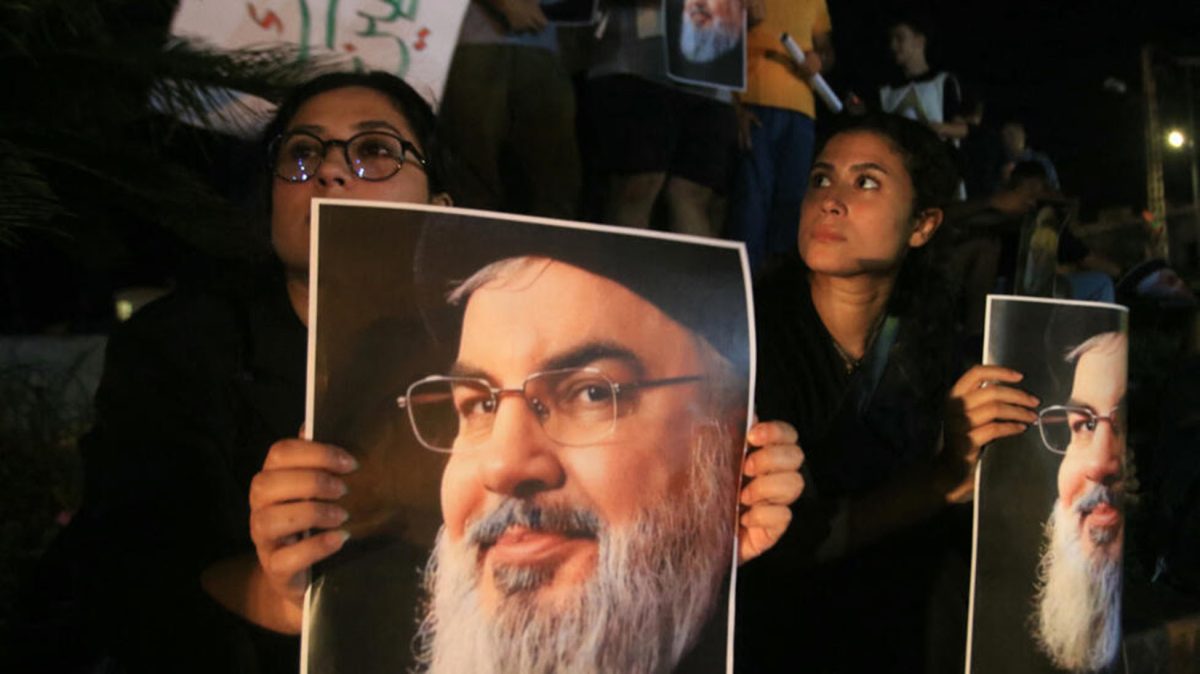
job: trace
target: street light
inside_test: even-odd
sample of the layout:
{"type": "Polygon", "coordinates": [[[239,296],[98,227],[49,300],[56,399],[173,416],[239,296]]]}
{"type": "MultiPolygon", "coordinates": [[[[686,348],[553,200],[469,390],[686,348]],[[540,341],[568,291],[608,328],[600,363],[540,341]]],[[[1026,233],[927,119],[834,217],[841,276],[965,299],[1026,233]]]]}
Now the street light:
{"type": "Polygon", "coordinates": [[[1167,145],[1173,149],[1180,149],[1184,147],[1187,139],[1184,133],[1179,129],[1171,129],[1167,134],[1166,139],[1167,145]]]}

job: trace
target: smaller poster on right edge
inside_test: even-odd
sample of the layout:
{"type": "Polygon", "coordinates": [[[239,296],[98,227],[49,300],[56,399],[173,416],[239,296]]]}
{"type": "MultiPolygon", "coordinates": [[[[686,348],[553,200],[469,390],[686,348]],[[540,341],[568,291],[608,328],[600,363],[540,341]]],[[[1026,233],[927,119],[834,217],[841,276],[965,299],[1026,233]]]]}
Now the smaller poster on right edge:
{"type": "Polygon", "coordinates": [[[1128,311],[1118,305],[1027,297],[988,296],[983,363],[1011,368],[1024,374],[1017,386],[1038,398],[1037,419],[1024,433],[996,441],[984,449],[977,474],[973,561],[966,669],[969,674],[1106,671],[1116,661],[1121,645],[1122,568],[1125,519],[1123,503],[1131,459],[1126,452],[1126,397],[1128,361],[1128,311]]]}

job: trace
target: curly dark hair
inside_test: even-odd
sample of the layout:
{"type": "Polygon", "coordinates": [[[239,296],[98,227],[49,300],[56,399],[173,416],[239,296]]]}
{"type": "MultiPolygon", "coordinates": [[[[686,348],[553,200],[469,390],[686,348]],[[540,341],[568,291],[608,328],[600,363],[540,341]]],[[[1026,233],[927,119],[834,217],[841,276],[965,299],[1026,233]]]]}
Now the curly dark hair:
{"type": "MultiPolygon", "coordinates": [[[[959,178],[956,162],[946,144],[931,130],[924,125],[894,114],[873,113],[865,115],[840,117],[817,151],[818,156],[832,138],[849,133],[871,133],[883,139],[900,156],[912,182],[914,196],[909,219],[932,209],[940,210],[955,199],[959,178]]],[[[910,250],[902,264],[892,300],[892,310],[903,314],[914,308],[912,302],[920,304],[932,299],[926,291],[945,286],[944,276],[941,272],[944,235],[936,234],[925,246],[910,250]]]]}
{"type": "Polygon", "coordinates": [[[887,14],[884,26],[889,30],[901,25],[906,26],[915,33],[924,36],[929,42],[935,35],[935,24],[931,12],[918,4],[918,6],[905,6],[897,8],[887,14]]]}
{"type": "Polygon", "coordinates": [[[872,133],[884,139],[901,157],[912,182],[914,190],[913,214],[932,208],[942,208],[954,199],[959,181],[957,165],[945,142],[926,126],[899,115],[884,113],[871,113],[863,115],[846,115],[836,118],[828,136],[817,150],[818,156],[829,141],[840,134],[864,132],[872,133]]]}

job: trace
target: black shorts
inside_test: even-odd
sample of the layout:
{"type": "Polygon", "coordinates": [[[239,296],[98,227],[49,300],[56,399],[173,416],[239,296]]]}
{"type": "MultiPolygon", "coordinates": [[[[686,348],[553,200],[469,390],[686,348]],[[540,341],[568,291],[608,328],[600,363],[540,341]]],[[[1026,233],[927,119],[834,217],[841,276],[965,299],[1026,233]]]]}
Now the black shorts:
{"type": "Polygon", "coordinates": [[[587,83],[586,103],[595,141],[593,160],[600,171],[607,174],[666,173],[703,185],[723,194],[727,192],[736,138],[736,117],[731,105],[700,95],[685,92],[631,75],[609,75],[595,78],[587,83]]]}

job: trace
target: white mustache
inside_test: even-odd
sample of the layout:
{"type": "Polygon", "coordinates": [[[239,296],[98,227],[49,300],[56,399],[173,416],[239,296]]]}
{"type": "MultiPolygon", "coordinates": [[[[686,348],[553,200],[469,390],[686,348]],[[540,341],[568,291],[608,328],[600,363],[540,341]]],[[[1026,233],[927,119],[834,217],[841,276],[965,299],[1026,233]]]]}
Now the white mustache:
{"type": "Polygon", "coordinates": [[[596,537],[602,528],[600,517],[590,510],[555,504],[536,505],[528,501],[510,498],[480,520],[471,525],[467,537],[471,544],[483,548],[491,547],[512,526],[521,526],[531,530],[559,533],[569,537],[596,537]]]}
{"type": "Polygon", "coordinates": [[[1084,517],[1102,503],[1122,510],[1123,500],[1122,494],[1103,484],[1093,483],[1088,489],[1086,493],[1079,497],[1073,507],[1074,512],[1084,517]]]}

